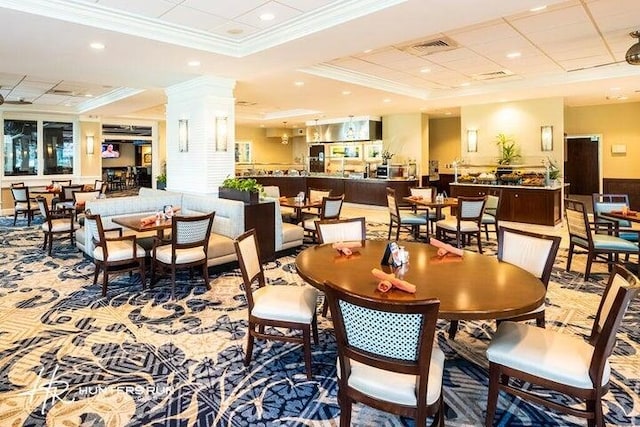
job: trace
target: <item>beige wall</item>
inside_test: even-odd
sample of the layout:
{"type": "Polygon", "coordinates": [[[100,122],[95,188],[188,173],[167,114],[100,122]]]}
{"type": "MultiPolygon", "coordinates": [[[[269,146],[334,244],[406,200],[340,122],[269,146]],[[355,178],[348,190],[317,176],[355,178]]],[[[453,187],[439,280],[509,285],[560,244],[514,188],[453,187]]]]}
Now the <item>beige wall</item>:
{"type": "Polygon", "coordinates": [[[447,172],[451,169],[448,166],[456,159],[460,158],[461,140],[461,119],[458,117],[450,117],[452,118],[432,119],[429,122],[429,159],[439,161],[439,170],[442,172],[447,172]]]}
{"type": "Polygon", "coordinates": [[[631,103],[577,107],[566,107],[565,112],[565,132],[569,135],[602,135],[602,156],[603,178],[640,178],[640,167],[637,162],[640,157],[640,103],[631,103]],[[626,145],[626,154],[612,154],[610,148],[614,145],[626,145]]]}
{"type": "Polygon", "coordinates": [[[81,169],[80,174],[84,177],[94,177],[97,179],[102,175],[101,166],[101,159],[100,155],[101,147],[101,122],[93,121],[80,121],[80,157],[81,169]],[[87,136],[93,136],[94,154],[87,154],[87,136]]]}
{"type": "Polygon", "coordinates": [[[288,164],[293,162],[293,138],[289,138],[289,144],[283,145],[280,137],[266,137],[266,132],[264,128],[257,128],[245,126],[236,126],[236,141],[251,141],[252,157],[253,163],[283,163],[288,164]]]}
{"type": "Polygon", "coordinates": [[[496,137],[500,132],[512,137],[520,148],[523,157],[521,162],[528,164],[536,164],[547,156],[558,161],[563,160],[564,109],[562,98],[546,98],[532,100],[468,106],[461,108],[461,127],[460,148],[462,157],[472,163],[492,163],[498,160],[498,148],[496,144],[496,137]],[[540,133],[542,125],[553,125],[553,134],[554,146],[552,152],[542,152],[540,133]],[[466,133],[467,129],[476,129],[478,133],[478,151],[474,153],[468,153],[466,143],[466,133]]]}
{"type": "Polygon", "coordinates": [[[393,163],[403,163],[407,161],[414,161],[421,163],[427,164],[429,152],[429,121],[427,115],[420,113],[410,113],[385,116],[382,119],[383,140],[384,148],[395,154],[391,161],[393,163]]]}

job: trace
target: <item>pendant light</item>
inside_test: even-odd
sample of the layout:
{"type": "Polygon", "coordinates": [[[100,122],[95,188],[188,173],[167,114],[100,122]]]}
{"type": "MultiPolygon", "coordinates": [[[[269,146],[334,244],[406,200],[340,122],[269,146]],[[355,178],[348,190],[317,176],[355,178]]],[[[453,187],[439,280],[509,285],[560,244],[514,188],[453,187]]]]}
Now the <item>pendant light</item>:
{"type": "Polygon", "coordinates": [[[281,143],[284,145],[288,144],[289,141],[289,137],[287,127],[287,123],[285,120],[283,123],[284,129],[283,134],[281,137],[281,143]]]}
{"type": "Polygon", "coordinates": [[[632,65],[640,65],[640,31],[635,31],[628,34],[632,37],[638,39],[638,42],[631,46],[626,53],[625,58],[627,62],[632,65]]]}
{"type": "Polygon", "coordinates": [[[345,136],[347,140],[353,140],[355,137],[355,132],[353,124],[353,115],[350,115],[349,126],[346,132],[345,136]]]}
{"type": "Polygon", "coordinates": [[[313,138],[314,142],[320,142],[321,137],[320,128],[318,124],[318,119],[315,119],[315,126],[313,138]]]}

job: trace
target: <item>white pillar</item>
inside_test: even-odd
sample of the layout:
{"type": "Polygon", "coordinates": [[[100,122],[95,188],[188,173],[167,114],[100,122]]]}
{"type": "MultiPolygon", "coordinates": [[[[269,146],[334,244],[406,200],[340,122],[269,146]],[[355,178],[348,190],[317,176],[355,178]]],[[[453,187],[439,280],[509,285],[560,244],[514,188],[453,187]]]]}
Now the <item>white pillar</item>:
{"type": "Polygon", "coordinates": [[[167,152],[167,190],[207,194],[217,194],[217,189],[224,179],[235,174],[234,155],[235,127],[235,100],[233,94],[235,80],[205,76],[172,86],[166,89],[167,99],[166,142],[167,152]],[[224,137],[222,130],[216,131],[216,117],[221,124],[221,118],[226,118],[226,151],[220,151],[223,144],[215,139],[224,137]],[[187,143],[186,150],[179,142],[179,120],[187,120],[187,143]]]}

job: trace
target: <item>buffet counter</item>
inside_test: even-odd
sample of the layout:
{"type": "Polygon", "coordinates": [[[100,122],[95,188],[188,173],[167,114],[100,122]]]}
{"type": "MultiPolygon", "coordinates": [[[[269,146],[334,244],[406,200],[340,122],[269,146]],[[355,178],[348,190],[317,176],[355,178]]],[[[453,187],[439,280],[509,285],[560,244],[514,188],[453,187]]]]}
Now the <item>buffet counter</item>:
{"type": "Polygon", "coordinates": [[[388,179],[343,177],[320,174],[319,175],[299,176],[252,176],[256,181],[264,186],[279,186],[281,196],[294,197],[301,191],[307,193],[309,188],[316,189],[331,189],[333,195],[345,194],[345,202],[383,206],[387,206],[386,187],[394,188],[399,198],[410,195],[409,188],[419,186],[417,179],[388,179]]]}
{"type": "Polygon", "coordinates": [[[562,186],[558,185],[549,187],[514,185],[488,185],[465,183],[450,183],[452,197],[465,196],[482,196],[487,195],[490,189],[501,189],[501,204],[498,213],[499,220],[551,226],[558,225],[562,220],[562,186]]]}

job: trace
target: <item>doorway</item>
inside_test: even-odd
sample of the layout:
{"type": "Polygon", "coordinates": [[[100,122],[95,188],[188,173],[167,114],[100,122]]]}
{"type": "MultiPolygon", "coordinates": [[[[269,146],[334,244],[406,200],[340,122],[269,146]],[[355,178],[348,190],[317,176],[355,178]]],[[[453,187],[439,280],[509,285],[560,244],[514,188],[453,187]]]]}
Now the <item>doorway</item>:
{"type": "Polygon", "coordinates": [[[565,148],[564,169],[564,182],[570,184],[569,191],[571,195],[581,195],[590,197],[594,193],[600,193],[601,171],[600,153],[601,151],[600,142],[601,138],[597,135],[589,135],[585,136],[567,136],[565,140],[566,144],[565,148]]]}

